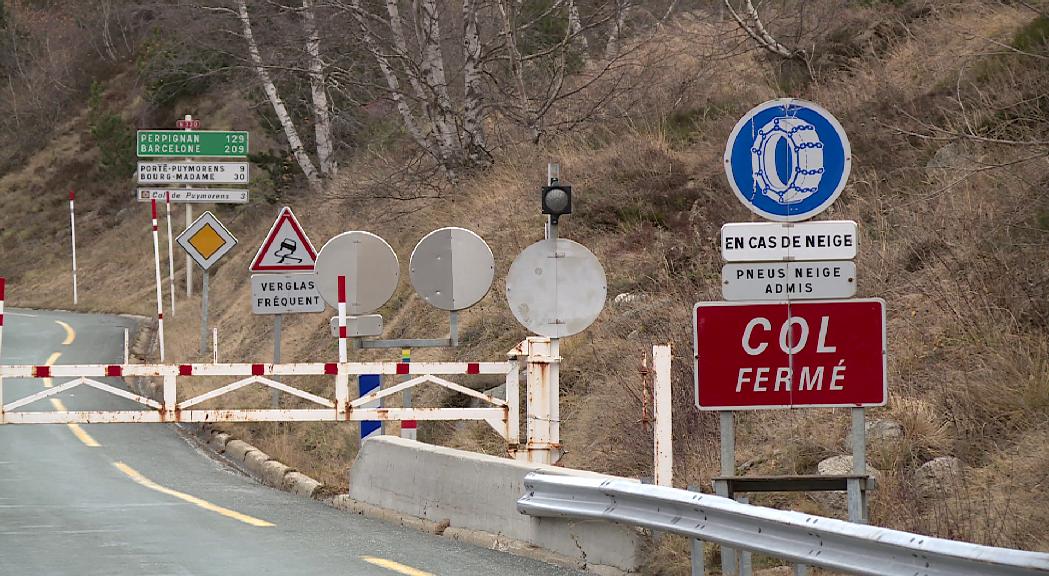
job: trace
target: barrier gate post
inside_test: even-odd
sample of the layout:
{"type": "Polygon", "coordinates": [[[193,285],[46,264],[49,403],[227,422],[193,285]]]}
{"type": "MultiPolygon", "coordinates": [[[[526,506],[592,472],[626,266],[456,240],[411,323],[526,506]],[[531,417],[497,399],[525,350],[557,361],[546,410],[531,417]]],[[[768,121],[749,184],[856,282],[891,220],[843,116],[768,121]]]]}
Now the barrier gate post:
{"type": "MultiPolygon", "coordinates": [[[[5,284],[5,278],[0,277],[0,362],[2,362],[2,338],[4,319],[5,284]]],[[[0,373],[0,423],[4,423],[4,417],[3,384],[3,375],[0,373]]]]}

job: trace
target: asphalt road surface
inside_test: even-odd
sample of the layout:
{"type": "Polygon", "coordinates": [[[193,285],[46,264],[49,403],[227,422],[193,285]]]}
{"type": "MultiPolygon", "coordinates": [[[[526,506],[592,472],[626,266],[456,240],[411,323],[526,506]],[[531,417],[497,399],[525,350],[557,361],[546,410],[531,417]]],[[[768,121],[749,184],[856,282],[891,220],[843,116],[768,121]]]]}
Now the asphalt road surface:
{"type": "MultiPolygon", "coordinates": [[[[364,518],[262,485],[213,458],[169,424],[106,424],[98,425],[0,425],[0,576],[68,575],[85,576],[322,575],[565,575],[578,573],[364,518]]],[[[134,324],[129,318],[52,312],[9,310],[5,317],[1,360],[5,364],[121,363],[123,353],[123,329],[134,324]]],[[[83,386],[23,408],[27,410],[60,410],[138,408],[135,403],[83,386]]],[[[4,380],[5,403],[62,383],[43,379],[4,380]]]]}

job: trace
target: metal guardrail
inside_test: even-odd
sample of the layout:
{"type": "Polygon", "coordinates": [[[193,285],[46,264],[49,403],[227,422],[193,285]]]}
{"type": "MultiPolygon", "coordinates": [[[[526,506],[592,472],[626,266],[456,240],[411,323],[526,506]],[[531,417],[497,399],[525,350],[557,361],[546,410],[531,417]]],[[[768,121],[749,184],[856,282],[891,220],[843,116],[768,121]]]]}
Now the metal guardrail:
{"type": "Polygon", "coordinates": [[[1020,576],[1049,575],[1049,554],[990,547],[936,538],[805,514],[748,505],[717,496],[614,479],[584,478],[531,473],[525,479],[525,495],[517,501],[518,512],[532,516],[607,520],[671,533],[776,557],[803,564],[869,576],[1020,576]]]}

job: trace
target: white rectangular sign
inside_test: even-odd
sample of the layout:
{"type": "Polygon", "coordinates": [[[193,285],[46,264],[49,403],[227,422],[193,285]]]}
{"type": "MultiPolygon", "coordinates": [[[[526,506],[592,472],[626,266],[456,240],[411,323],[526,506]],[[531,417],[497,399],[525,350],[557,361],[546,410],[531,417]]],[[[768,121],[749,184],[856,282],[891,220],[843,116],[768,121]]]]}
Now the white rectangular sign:
{"type": "Polygon", "coordinates": [[[850,260],[855,258],[858,244],[857,225],[855,221],[814,221],[812,222],[790,223],[771,222],[765,223],[731,223],[723,225],[721,232],[721,251],[726,262],[749,262],[803,260],[850,260]]]}
{"type": "MultiPolygon", "coordinates": [[[[346,318],[347,333],[346,338],[373,336],[378,336],[382,334],[384,325],[382,316],[377,314],[372,314],[368,315],[349,317],[346,318]]],[[[330,326],[332,337],[339,338],[339,316],[333,316],[330,321],[330,326]]]]}
{"type": "Polygon", "coordinates": [[[322,312],[325,308],[325,304],[321,298],[316,283],[316,276],[312,273],[296,273],[294,274],[256,274],[251,276],[252,298],[252,312],[259,315],[276,314],[309,313],[322,312]]]}
{"type": "Polygon", "coordinates": [[[856,267],[853,261],[815,261],[811,262],[733,263],[723,266],[723,299],[731,301],[751,301],[801,299],[839,299],[853,297],[856,292],[856,267]]]}
{"type": "Polygon", "coordinates": [[[248,162],[197,162],[138,162],[138,184],[154,184],[171,183],[194,184],[206,183],[211,184],[246,184],[248,180],[248,162]]]}
{"type": "Polygon", "coordinates": [[[140,202],[149,202],[153,200],[160,202],[165,202],[169,193],[171,203],[224,203],[243,204],[248,202],[248,189],[171,189],[161,188],[157,189],[139,188],[136,193],[136,199],[140,202]]]}

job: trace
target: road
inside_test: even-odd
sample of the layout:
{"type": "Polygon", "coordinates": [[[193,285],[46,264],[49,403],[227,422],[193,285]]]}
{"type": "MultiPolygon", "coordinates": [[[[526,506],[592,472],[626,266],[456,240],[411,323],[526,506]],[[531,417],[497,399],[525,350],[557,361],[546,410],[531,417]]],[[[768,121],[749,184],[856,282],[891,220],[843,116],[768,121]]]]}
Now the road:
{"type": "MultiPolygon", "coordinates": [[[[0,425],[0,575],[152,576],[253,575],[470,575],[513,574],[568,575],[574,572],[364,518],[261,485],[208,454],[168,424],[107,424],[103,425],[0,425]]],[[[7,310],[1,360],[6,364],[120,363],[123,353],[123,330],[134,322],[123,317],[34,311],[7,310]]],[[[64,392],[51,408],[56,410],[135,408],[129,401],[83,386],[64,392]]],[[[59,383],[47,379],[4,380],[4,398],[7,403],[59,383]]],[[[46,399],[25,409],[48,410],[46,399]]]]}

